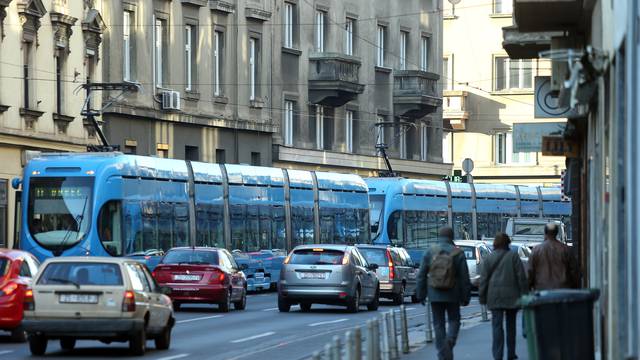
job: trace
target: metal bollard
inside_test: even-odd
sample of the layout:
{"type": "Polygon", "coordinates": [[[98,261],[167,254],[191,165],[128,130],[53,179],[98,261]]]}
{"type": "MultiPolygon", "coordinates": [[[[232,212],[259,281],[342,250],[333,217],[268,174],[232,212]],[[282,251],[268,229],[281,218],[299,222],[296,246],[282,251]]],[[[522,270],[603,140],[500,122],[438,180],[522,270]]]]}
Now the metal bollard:
{"type": "Polygon", "coordinates": [[[433,342],[433,330],[432,315],[430,303],[427,299],[426,308],[426,319],[425,330],[426,342],[431,343],[429,342],[433,342]]]}
{"type": "Polygon", "coordinates": [[[374,357],[374,331],[373,320],[368,320],[366,324],[367,328],[367,334],[365,339],[366,345],[366,360],[375,360],[374,357]]]}
{"type": "Polygon", "coordinates": [[[353,360],[362,360],[362,332],[360,327],[359,327],[355,329],[354,330],[354,355],[353,360]]]}
{"type": "Polygon", "coordinates": [[[382,313],[381,326],[382,324],[380,340],[381,338],[381,360],[390,360],[390,340],[389,342],[390,333],[388,325],[388,313],[382,313]]]}
{"type": "Polygon", "coordinates": [[[319,351],[315,351],[312,355],[312,360],[321,360],[321,353],[319,351]]]}
{"type": "Polygon", "coordinates": [[[481,305],[481,311],[482,321],[484,322],[489,321],[488,316],[487,308],[486,305],[481,305]]]}
{"type": "Polygon", "coordinates": [[[409,354],[409,347],[408,328],[408,324],[406,312],[406,309],[404,305],[401,305],[400,308],[401,333],[402,348],[402,352],[405,354],[409,354]]]}
{"type": "Polygon", "coordinates": [[[333,352],[332,345],[331,343],[327,343],[324,348],[324,359],[329,360],[333,360],[332,357],[333,352]]]}
{"type": "Polygon", "coordinates": [[[342,350],[341,341],[339,337],[340,336],[335,335],[333,338],[333,350],[332,359],[335,360],[341,360],[342,358],[342,350]]]}
{"type": "Polygon", "coordinates": [[[373,350],[374,360],[381,360],[380,337],[380,323],[378,319],[374,319],[373,322],[373,329],[374,337],[372,343],[373,341],[373,350]]]}
{"type": "Polygon", "coordinates": [[[355,360],[354,353],[354,345],[355,347],[354,338],[354,333],[351,331],[347,331],[345,334],[346,343],[345,344],[345,358],[348,360],[355,360]]]}
{"type": "Polygon", "coordinates": [[[391,309],[386,319],[389,338],[388,336],[389,352],[389,358],[393,360],[398,359],[399,357],[397,343],[397,335],[395,323],[395,312],[391,309]]]}

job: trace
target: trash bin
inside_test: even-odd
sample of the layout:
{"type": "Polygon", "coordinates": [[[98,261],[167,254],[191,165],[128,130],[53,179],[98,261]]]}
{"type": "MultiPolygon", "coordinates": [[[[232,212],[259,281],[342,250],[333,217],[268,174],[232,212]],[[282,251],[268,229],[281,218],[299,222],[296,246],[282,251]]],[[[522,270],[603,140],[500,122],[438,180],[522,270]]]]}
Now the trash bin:
{"type": "Polygon", "coordinates": [[[524,309],[524,319],[530,360],[557,360],[578,359],[585,360],[594,359],[594,345],[593,304],[599,296],[599,289],[558,289],[541,291],[521,297],[520,302],[524,309]]]}

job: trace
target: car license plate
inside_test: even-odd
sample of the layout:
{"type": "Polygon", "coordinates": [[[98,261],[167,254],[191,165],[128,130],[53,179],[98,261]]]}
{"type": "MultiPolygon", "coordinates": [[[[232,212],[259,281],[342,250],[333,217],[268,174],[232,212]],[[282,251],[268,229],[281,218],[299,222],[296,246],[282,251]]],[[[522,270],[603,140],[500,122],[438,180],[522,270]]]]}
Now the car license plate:
{"type": "Polygon", "coordinates": [[[263,279],[264,277],[264,273],[260,272],[256,272],[258,273],[255,273],[255,278],[258,279],[263,279]]]}
{"type": "Polygon", "coordinates": [[[77,303],[94,304],[98,303],[98,295],[94,294],[60,294],[59,299],[60,303],[77,303]]]}
{"type": "Polygon", "coordinates": [[[305,272],[301,273],[301,278],[304,279],[325,279],[326,277],[326,273],[320,272],[305,272]]]}
{"type": "Polygon", "coordinates": [[[198,275],[174,275],[174,280],[189,281],[198,281],[200,280],[200,276],[198,275]]]}

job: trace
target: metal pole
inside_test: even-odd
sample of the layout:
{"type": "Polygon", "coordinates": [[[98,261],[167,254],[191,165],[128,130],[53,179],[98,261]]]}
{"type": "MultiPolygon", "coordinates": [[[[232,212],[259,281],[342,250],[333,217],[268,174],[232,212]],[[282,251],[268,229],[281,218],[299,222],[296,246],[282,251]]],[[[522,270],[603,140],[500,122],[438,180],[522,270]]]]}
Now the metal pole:
{"type": "Polygon", "coordinates": [[[486,305],[481,305],[481,309],[482,321],[484,322],[489,321],[488,316],[487,308],[486,305]]]}
{"type": "Polygon", "coordinates": [[[374,336],[372,340],[373,346],[373,350],[374,360],[381,360],[380,337],[380,323],[379,319],[374,319],[373,322],[373,334],[374,336]]]}
{"type": "Polygon", "coordinates": [[[368,320],[366,324],[367,328],[367,333],[365,341],[366,343],[366,360],[375,360],[374,357],[374,351],[373,346],[374,348],[373,342],[374,344],[374,331],[373,320],[368,320]]]}
{"type": "Polygon", "coordinates": [[[333,336],[333,352],[332,359],[335,360],[341,360],[342,356],[342,350],[341,341],[338,335],[333,336]]]}
{"type": "Polygon", "coordinates": [[[360,327],[354,329],[354,359],[357,360],[361,360],[362,358],[362,332],[360,327]]]}
{"type": "Polygon", "coordinates": [[[354,334],[352,331],[347,331],[345,334],[346,341],[345,346],[345,358],[348,360],[355,360],[354,353],[354,343],[355,339],[354,334]]]}
{"type": "Polygon", "coordinates": [[[332,359],[333,351],[333,344],[331,343],[326,343],[324,349],[324,359],[329,360],[334,360],[332,359]]]}
{"type": "Polygon", "coordinates": [[[381,347],[382,347],[381,356],[382,360],[390,360],[390,339],[389,341],[390,334],[390,330],[388,326],[388,319],[389,313],[382,313],[382,326],[381,347]]]}
{"type": "Polygon", "coordinates": [[[387,326],[389,338],[388,342],[389,346],[389,359],[395,359],[399,358],[397,343],[397,335],[395,323],[395,312],[391,309],[386,319],[387,321],[387,326]]]}
{"type": "Polygon", "coordinates": [[[427,298],[426,307],[426,319],[425,330],[426,342],[431,343],[429,342],[433,342],[433,334],[431,306],[429,301],[427,298]]]}
{"type": "Polygon", "coordinates": [[[406,313],[406,309],[404,305],[401,305],[400,308],[401,333],[402,348],[402,352],[405,354],[409,354],[409,348],[408,327],[408,323],[406,313]]]}

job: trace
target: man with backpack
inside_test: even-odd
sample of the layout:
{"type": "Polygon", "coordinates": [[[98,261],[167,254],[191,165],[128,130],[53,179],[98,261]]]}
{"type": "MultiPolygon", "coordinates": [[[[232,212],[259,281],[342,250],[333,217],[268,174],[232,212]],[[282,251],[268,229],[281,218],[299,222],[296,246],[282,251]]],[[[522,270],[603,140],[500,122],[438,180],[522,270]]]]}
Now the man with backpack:
{"type": "Polygon", "coordinates": [[[423,302],[428,297],[430,301],[436,340],[436,346],[439,360],[453,360],[453,348],[456,343],[460,327],[460,306],[467,306],[470,301],[470,295],[471,285],[464,252],[455,245],[453,241],[454,234],[452,227],[442,227],[439,232],[438,242],[426,250],[421,263],[417,281],[417,298],[423,302]],[[444,325],[448,322],[448,330],[444,325]]]}

